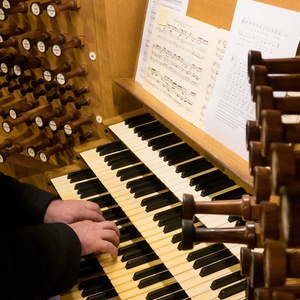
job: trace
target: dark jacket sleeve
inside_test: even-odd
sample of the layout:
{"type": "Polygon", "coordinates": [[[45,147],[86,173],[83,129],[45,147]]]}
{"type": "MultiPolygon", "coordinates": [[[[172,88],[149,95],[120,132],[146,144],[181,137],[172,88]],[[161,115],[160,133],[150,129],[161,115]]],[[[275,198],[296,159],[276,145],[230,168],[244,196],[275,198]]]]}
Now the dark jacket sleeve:
{"type": "Polygon", "coordinates": [[[43,224],[12,231],[10,232],[0,231],[0,253],[1,257],[0,262],[0,281],[1,299],[11,300],[45,300],[51,296],[57,295],[68,290],[75,284],[78,277],[81,251],[81,245],[74,231],[68,225],[61,223],[55,223],[51,224],[43,224]]]}
{"type": "Polygon", "coordinates": [[[0,217],[0,281],[1,299],[26,300],[45,300],[50,297],[61,293],[71,288],[76,282],[78,276],[81,251],[81,244],[76,234],[68,225],[61,223],[43,224],[44,215],[49,204],[53,199],[57,199],[58,196],[40,189],[30,184],[22,183],[15,179],[0,173],[1,202],[0,217]]]}
{"type": "Polygon", "coordinates": [[[58,199],[58,196],[46,191],[40,189],[33,185],[22,183],[15,179],[0,172],[1,203],[0,218],[0,224],[1,228],[7,227],[10,228],[17,228],[21,226],[28,226],[42,223],[47,208],[50,202],[54,199],[58,199]]]}

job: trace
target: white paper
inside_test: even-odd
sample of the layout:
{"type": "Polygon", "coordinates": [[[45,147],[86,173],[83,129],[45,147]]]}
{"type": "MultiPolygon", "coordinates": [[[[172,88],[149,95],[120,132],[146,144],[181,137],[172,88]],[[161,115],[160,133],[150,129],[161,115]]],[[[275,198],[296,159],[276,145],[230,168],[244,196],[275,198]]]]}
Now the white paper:
{"type": "Polygon", "coordinates": [[[135,80],[141,84],[143,83],[144,75],[145,71],[145,67],[148,51],[150,39],[152,31],[153,24],[155,20],[156,14],[160,6],[168,7],[170,9],[185,15],[187,8],[188,4],[188,0],[149,0],[146,15],[143,32],[140,50],[136,72],[135,80]]]}
{"type": "Polygon", "coordinates": [[[163,7],[161,7],[157,14],[156,21],[154,25],[151,39],[149,45],[149,49],[143,84],[144,88],[162,102],[182,117],[193,123],[195,116],[195,111],[200,112],[205,104],[206,95],[211,92],[214,76],[218,71],[220,57],[215,54],[220,47],[219,43],[221,38],[227,37],[228,32],[224,30],[220,30],[213,26],[182,15],[163,7]]]}
{"type": "Polygon", "coordinates": [[[255,104],[251,101],[250,85],[248,81],[247,72],[248,50],[257,50],[261,52],[263,58],[282,57],[290,57],[295,55],[300,36],[300,14],[295,12],[253,1],[245,0],[238,0],[230,32],[229,40],[225,55],[215,87],[207,108],[206,117],[206,132],[222,143],[244,159],[248,161],[248,153],[246,149],[246,133],[245,126],[247,120],[255,120],[255,104]]]}

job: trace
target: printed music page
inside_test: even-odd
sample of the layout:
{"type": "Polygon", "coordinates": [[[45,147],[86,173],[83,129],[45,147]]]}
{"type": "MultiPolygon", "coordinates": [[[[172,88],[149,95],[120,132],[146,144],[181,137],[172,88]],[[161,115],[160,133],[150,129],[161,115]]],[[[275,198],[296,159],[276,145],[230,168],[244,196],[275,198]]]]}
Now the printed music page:
{"type": "Polygon", "coordinates": [[[147,9],[144,26],[143,33],[138,61],[138,64],[136,69],[135,80],[141,84],[143,83],[146,62],[151,34],[157,11],[160,6],[163,6],[185,15],[187,10],[188,2],[190,0],[148,0],[148,4],[147,9]]]}
{"type": "Polygon", "coordinates": [[[296,12],[283,9],[254,1],[244,0],[238,0],[231,28],[228,42],[224,58],[206,113],[206,132],[222,143],[248,162],[248,153],[246,149],[246,132],[245,128],[247,120],[256,120],[255,105],[251,100],[250,85],[248,81],[247,72],[248,50],[257,50],[261,52],[263,58],[291,57],[295,56],[300,36],[300,14],[296,12]]]}
{"type": "Polygon", "coordinates": [[[223,47],[226,43],[228,32],[224,30],[183,15],[182,15],[161,6],[156,17],[150,41],[143,83],[144,88],[176,113],[190,122],[194,124],[195,111],[200,111],[205,105],[205,100],[207,91],[211,91],[214,78],[211,74],[217,72],[220,65],[220,53],[223,47]]]}

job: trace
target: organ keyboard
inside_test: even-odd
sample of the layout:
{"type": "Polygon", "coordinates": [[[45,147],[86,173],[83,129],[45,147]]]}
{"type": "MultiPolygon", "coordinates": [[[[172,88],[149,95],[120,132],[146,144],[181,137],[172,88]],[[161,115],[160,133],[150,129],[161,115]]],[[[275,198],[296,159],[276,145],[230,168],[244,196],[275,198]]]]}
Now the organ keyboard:
{"type": "MultiPolygon", "coordinates": [[[[109,126],[109,128],[120,140],[82,151],[78,149],[79,153],[94,175],[91,179],[83,179],[93,185],[95,195],[88,194],[80,197],[90,200],[108,193],[115,200],[116,204],[100,204],[106,214],[113,208],[119,207],[124,213],[128,221],[119,225],[121,230],[129,226],[135,226],[139,236],[131,241],[121,242],[120,252],[127,246],[137,242],[146,242],[152,250],[145,257],[150,257],[151,261],[130,269],[126,269],[126,263],[119,260],[113,263],[107,254],[99,255],[99,261],[104,271],[121,299],[154,299],[161,297],[168,299],[238,299],[244,299],[244,278],[240,274],[239,254],[241,245],[232,244],[222,244],[200,243],[194,247],[193,251],[181,251],[181,202],[182,194],[188,191],[194,195],[198,200],[210,200],[214,198],[239,197],[246,192],[230,180],[196,152],[189,149],[188,145],[162,126],[148,114],[144,114],[121,123],[109,126]],[[138,287],[139,282],[132,279],[137,271],[143,272],[146,268],[162,266],[165,271],[156,275],[159,281],[143,288],[138,287]],[[157,130],[156,134],[148,130],[146,139],[142,140],[137,135],[137,128],[145,128],[147,123],[157,130]],[[171,155],[172,161],[168,160],[166,150],[174,147],[184,149],[182,154],[171,155]],[[148,144],[158,148],[161,142],[165,155],[165,162],[159,155],[159,150],[152,150],[148,144]],[[101,182],[106,189],[98,190],[95,186],[97,181],[101,182]],[[206,178],[205,185],[205,191],[201,186],[200,177],[206,178]],[[138,127],[128,128],[129,124],[136,123],[138,127]],[[191,164],[196,166],[196,171],[190,168],[191,164]],[[162,291],[170,296],[162,296],[162,291]],[[191,187],[191,180],[195,181],[191,187]],[[177,287],[173,292],[172,287],[177,287]],[[181,161],[176,160],[181,157],[181,161]]],[[[79,197],[76,191],[77,184],[69,182],[68,175],[50,179],[54,186],[63,199],[75,199],[79,197]]],[[[195,226],[222,227],[229,227],[228,216],[212,215],[200,215],[195,226]]],[[[71,292],[66,299],[74,299],[71,292]]],[[[143,281],[151,281],[148,277],[143,281]]],[[[143,256],[144,250],[139,250],[143,256]]]]}

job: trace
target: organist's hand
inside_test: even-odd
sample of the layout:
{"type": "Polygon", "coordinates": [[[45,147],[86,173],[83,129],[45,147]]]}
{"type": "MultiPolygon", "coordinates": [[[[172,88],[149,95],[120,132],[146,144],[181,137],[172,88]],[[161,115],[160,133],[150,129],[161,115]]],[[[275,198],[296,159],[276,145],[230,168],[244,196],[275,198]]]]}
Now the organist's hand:
{"type": "Polygon", "coordinates": [[[80,200],[65,200],[67,201],[59,200],[53,200],[49,205],[46,211],[44,218],[44,223],[49,223],[60,222],[68,224],[84,220],[89,220],[97,222],[101,222],[105,220],[102,214],[102,212],[98,204],[90,201],[80,200]]]}
{"type": "Polygon", "coordinates": [[[115,223],[112,221],[94,222],[86,220],[87,221],[80,221],[68,225],[73,229],[77,235],[81,243],[82,247],[82,255],[85,255],[93,253],[97,253],[106,252],[110,253],[114,261],[117,257],[118,253],[118,246],[120,242],[120,232],[115,223]]]}

